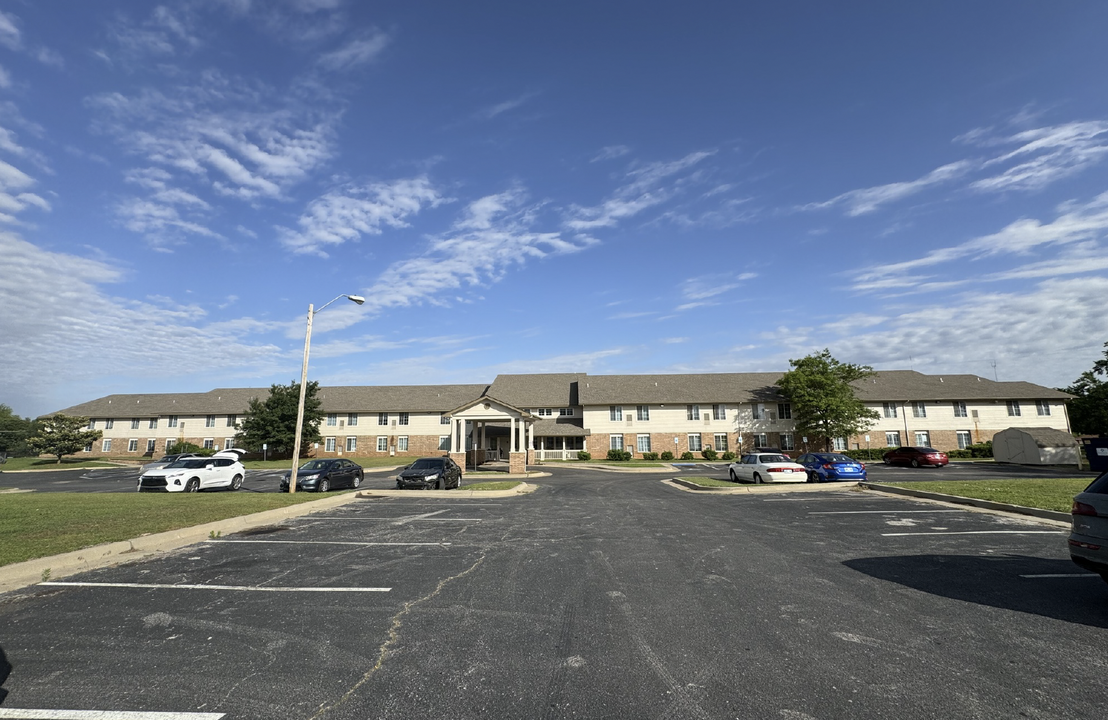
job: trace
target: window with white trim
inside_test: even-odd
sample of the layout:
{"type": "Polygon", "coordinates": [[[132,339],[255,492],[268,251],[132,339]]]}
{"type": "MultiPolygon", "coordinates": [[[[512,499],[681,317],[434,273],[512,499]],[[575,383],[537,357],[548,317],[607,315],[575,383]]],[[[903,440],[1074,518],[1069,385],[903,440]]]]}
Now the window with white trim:
{"type": "Polygon", "coordinates": [[[440,413],[440,425],[450,425],[450,420],[445,413],[440,413]]]}
{"type": "Polygon", "coordinates": [[[958,449],[967,449],[972,443],[972,436],[970,431],[966,430],[967,431],[956,431],[958,449]]]}
{"type": "Polygon", "coordinates": [[[438,450],[443,451],[450,451],[450,436],[440,436],[439,439],[438,450]]]}
{"type": "Polygon", "coordinates": [[[721,404],[713,404],[713,420],[726,420],[726,406],[721,404]]]}
{"type": "Polygon", "coordinates": [[[636,438],[636,443],[638,452],[643,453],[651,452],[651,436],[648,434],[639,434],[636,438]]]}
{"type": "Polygon", "coordinates": [[[140,419],[138,418],[132,418],[131,423],[131,430],[135,430],[139,429],[140,423],[140,419]]]}
{"type": "Polygon", "coordinates": [[[337,426],[337,414],[331,413],[326,415],[326,425],[329,427],[333,427],[337,426]]]}
{"type": "Polygon", "coordinates": [[[378,436],[376,440],[376,448],[378,452],[386,452],[388,449],[388,440],[387,436],[378,436]]]}
{"type": "Polygon", "coordinates": [[[574,412],[573,408],[559,408],[559,416],[573,416],[574,412]]]}
{"type": "Polygon", "coordinates": [[[409,425],[409,413],[404,412],[399,413],[398,424],[404,426],[409,425]]]}
{"type": "Polygon", "coordinates": [[[354,427],[358,425],[359,415],[358,413],[348,413],[347,422],[347,426],[354,427]]]}
{"type": "Polygon", "coordinates": [[[389,422],[389,414],[386,412],[378,412],[378,425],[383,426],[387,426],[389,422]]]}
{"type": "Polygon", "coordinates": [[[332,437],[326,437],[324,445],[325,445],[325,452],[335,452],[336,446],[336,438],[332,437]]]}
{"type": "Polygon", "coordinates": [[[914,431],[914,437],[916,446],[923,447],[930,447],[930,436],[928,431],[914,431]]]}
{"type": "Polygon", "coordinates": [[[216,423],[216,415],[207,415],[205,419],[205,427],[208,428],[215,427],[216,423]]]}
{"type": "Polygon", "coordinates": [[[165,452],[168,454],[171,448],[178,442],[174,439],[170,438],[165,441],[165,452]]]}
{"type": "Polygon", "coordinates": [[[692,421],[696,420],[700,420],[700,410],[699,405],[687,405],[687,420],[692,421]]]}
{"type": "Polygon", "coordinates": [[[537,411],[537,415],[546,417],[553,416],[553,408],[539,408],[537,411]]]}
{"type": "Polygon", "coordinates": [[[105,422],[105,429],[109,429],[109,430],[114,428],[114,419],[106,419],[105,422]]]}
{"type": "Polygon", "coordinates": [[[698,452],[702,450],[701,436],[698,432],[694,434],[688,434],[687,438],[689,451],[694,452],[698,452]]]}
{"type": "Polygon", "coordinates": [[[953,401],[952,405],[954,417],[966,417],[968,416],[966,403],[963,401],[953,401]]]}
{"type": "Polygon", "coordinates": [[[1008,416],[1021,416],[1021,409],[1019,401],[1006,401],[1007,411],[1008,416]]]}
{"type": "Polygon", "coordinates": [[[85,452],[92,452],[92,450],[93,446],[91,442],[85,446],[84,451],[85,452]]]}
{"type": "Polygon", "coordinates": [[[158,425],[158,418],[150,418],[148,425],[148,429],[157,429],[158,425]]]}
{"type": "Polygon", "coordinates": [[[409,448],[409,440],[408,436],[399,436],[397,440],[397,448],[399,452],[407,452],[409,448]]]}
{"type": "Polygon", "coordinates": [[[178,426],[178,416],[174,415],[169,415],[167,423],[167,427],[174,428],[178,426]]]}
{"type": "Polygon", "coordinates": [[[766,419],[766,416],[764,404],[760,403],[752,403],[752,419],[759,420],[766,419]]]}
{"type": "Polygon", "coordinates": [[[648,405],[637,405],[636,408],[636,417],[638,421],[650,421],[650,410],[648,405]]]}
{"type": "Polygon", "coordinates": [[[355,452],[357,449],[357,436],[348,436],[346,439],[346,452],[355,452]]]}
{"type": "Polygon", "coordinates": [[[237,415],[233,414],[228,414],[226,421],[226,427],[233,428],[237,425],[237,415]]]}
{"type": "Polygon", "coordinates": [[[94,430],[95,428],[95,422],[96,422],[94,418],[90,418],[87,427],[88,430],[94,430]]]}
{"type": "Polygon", "coordinates": [[[610,445],[610,449],[619,450],[623,449],[623,434],[613,434],[609,436],[610,445]]]}
{"type": "Polygon", "coordinates": [[[214,438],[208,438],[203,440],[203,448],[209,450],[214,449],[214,438]]]}
{"type": "Polygon", "coordinates": [[[1051,414],[1050,406],[1049,402],[1045,401],[1036,401],[1036,407],[1037,415],[1042,416],[1050,416],[1051,414]]]}
{"type": "Polygon", "coordinates": [[[151,453],[155,452],[155,447],[156,439],[147,439],[146,448],[146,452],[151,453]]]}
{"type": "Polygon", "coordinates": [[[898,412],[896,404],[888,402],[883,402],[883,414],[885,418],[898,418],[898,412]]]}
{"type": "Polygon", "coordinates": [[[138,439],[128,439],[128,452],[137,452],[138,448],[138,439]]]}
{"type": "Polygon", "coordinates": [[[112,439],[108,438],[104,438],[102,442],[102,452],[110,452],[112,444],[112,439]]]}
{"type": "Polygon", "coordinates": [[[788,451],[795,450],[795,439],[793,433],[780,433],[780,448],[784,451],[788,451]]]}
{"type": "Polygon", "coordinates": [[[226,438],[224,441],[224,449],[227,450],[234,448],[234,438],[226,438]]]}
{"type": "Polygon", "coordinates": [[[836,451],[843,451],[847,450],[847,442],[846,438],[842,437],[833,438],[833,449],[836,451]]]}
{"type": "Polygon", "coordinates": [[[764,447],[768,446],[768,435],[764,433],[758,433],[753,435],[754,443],[755,447],[764,447]]]}
{"type": "Polygon", "coordinates": [[[778,419],[783,420],[792,419],[791,403],[778,403],[778,419]]]}
{"type": "Polygon", "coordinates": [[[614,422],[623,420],[623,415],[622,406],[613,406],[609,406],[610,421],[614,422]]]}
{"type": "Polygon", "coordinates": [[[725,452],[729,449],[727,433],[716,433],[713,440],[714,444],[714,449],[719,452],[725,452]]]}
{"type": "Polygon", "coordinates": [[[924,402],[916,401],[912,403],[913,417],[918,418],[927,418],[926,407],[926,403],[924,402]]]}
{"type": "Polygon", "coordinates": [[[891,447],[900,447],[900,431],[885,431],[886,441],[886,446],[891,447]]]}

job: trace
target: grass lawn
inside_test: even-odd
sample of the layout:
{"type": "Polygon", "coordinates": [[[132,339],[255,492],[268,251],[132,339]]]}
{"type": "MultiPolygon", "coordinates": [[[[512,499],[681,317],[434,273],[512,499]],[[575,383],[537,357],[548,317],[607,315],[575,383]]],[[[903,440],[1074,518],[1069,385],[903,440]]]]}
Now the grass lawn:
{"type": "Polygon", "coordinates": [[[724,487],[733,488],[742,485],[742,483],[735,483],[728,481],[704,477],[680,477],[681,480],[705,487],[724,487]]]}
{"type": "Polygon", "coordinates": [[[1061,512],[1070,512],[1073,496],[1082,491],[1090,482],[1090,478],[1056,478],[1052,479],[1018,479],[975,481],[929,481],[905,483],[885,483],[899,487],[986,500],[1061,512]]]}
{"type": "Polygon", "coordinates": [[[0,565],[71,551],[99,544],[130,539],[144,534],[161,532],[321,499],[317,494],[202,493],[196,494],[147,494],[27,493],[3,495],[0,501],[0,565]]]}
{"type": "Polygon", "coordinates": [[[460,488],[464,490],[487,491],[509,490],[516,487],[522,483],[519,481],[491,481],[464,485],[460,488]]]}
{"type": "Polygon", "coordinates": [[[50,470],[57,470],[104,467],[114,467],[115,463],[92,460],[83,460],[76,458],[63,458],[60,464],[53,458],[46,459],[37,457],[19,457],[10,458],[0,466],[0,471],[9,471],[35,469],[50,470]]]}

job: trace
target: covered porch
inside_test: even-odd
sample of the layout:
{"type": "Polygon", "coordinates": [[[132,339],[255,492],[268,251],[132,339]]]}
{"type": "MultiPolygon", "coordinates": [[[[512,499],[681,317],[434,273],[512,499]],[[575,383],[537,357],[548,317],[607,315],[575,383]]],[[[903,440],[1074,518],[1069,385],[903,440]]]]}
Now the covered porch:
{"type": "Polygon", "coordinates": [[[450,457],[464,467],[473,469],[490,461],[504,461],[504,446],[507,445],[508,473],[525,473],[528,464],[533,462],[535,416],[526,410],[518,408],[485,395],[445,414],[451,426],[450,457]]]}

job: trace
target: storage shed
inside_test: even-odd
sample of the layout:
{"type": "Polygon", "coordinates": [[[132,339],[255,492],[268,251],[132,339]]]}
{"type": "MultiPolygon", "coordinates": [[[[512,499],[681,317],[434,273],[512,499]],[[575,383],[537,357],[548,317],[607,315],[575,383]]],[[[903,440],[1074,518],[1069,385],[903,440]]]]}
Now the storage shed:
{"type": "Polygon", "coordinates": [[[1078,465],[1079,445],[1073,436],[1059,429],[1040,427],[1029,428],[1009,428],[993,435],[993,455],[997,462],[1034,465],[1078,465]]]}

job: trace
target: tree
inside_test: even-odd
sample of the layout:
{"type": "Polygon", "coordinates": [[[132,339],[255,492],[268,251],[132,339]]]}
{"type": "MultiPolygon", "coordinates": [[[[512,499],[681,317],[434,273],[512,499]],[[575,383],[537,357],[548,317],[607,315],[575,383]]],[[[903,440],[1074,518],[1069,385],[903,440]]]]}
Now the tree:
{"type": "Polygon", "coordinates": [[[29,418],[22,418],[14,414],[12,408],[4,404],[0,404],[0,453],[16,456],[32,454],[25,441],[35,432],[35,422],[29,418]]]}
{"type": "Polygon", "coordinates": [[[1083,373],[1074,384],[1063,390],[1076,396],[1069,404],[1069,415],[1073,432],[1080,434],[1095,434],[1108,438],[1108,382],[1099,376],[1108,376],[1108,343],[1105,343],[1105,358],[1095,362],[1092,369],[1083,373]]]}
{"type": "MultiPolygon", "coordinates": [[[[295,441],[296,422],[300,388],[299,382],[293,382],[288,385],[272,384],[269,396],[263,401],[253,397],[250,401],[247,412],[237,427],[236,442],[247,450],[261,451],[263,443],[267,444],[270,454],[291,456],[295,441]]],[[[319,426],[323,418],[322,404],[317,395],[319,387],[318,382],[309,381],[305,389],[305,405],[300,456],[306,456],[311,444],[321,441],[319,426]]]]}
{"type": "Polygon", "coordinates": [[[852,383],[876,374],[870,366],[842,363],[831,356],[828,348],[821,352],[796,360],[790,360],[791,369],[776,384],[792,405],[792,416],[797,431],[804,435],[822,438],[826,449],[831,449],[831,438],[857,435],[871,427],[879,418],[878,413],[868,408],[856,397],[852,383]]]}
{"type": "Polygon", "coordinates": [[[27,440],[28,445],[34,453],[55,456],[60,464],[63,456],[78,452],[103,437],[100,430],[88,430],[89,418],[85,417],[56,414],[42,421],[39,432],[27,440]]]}

